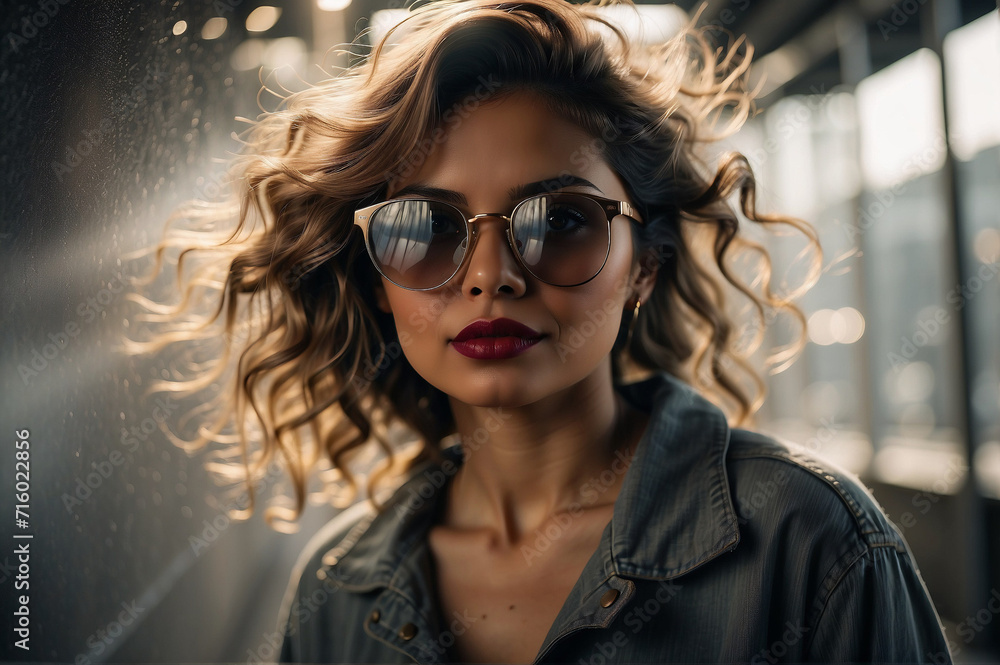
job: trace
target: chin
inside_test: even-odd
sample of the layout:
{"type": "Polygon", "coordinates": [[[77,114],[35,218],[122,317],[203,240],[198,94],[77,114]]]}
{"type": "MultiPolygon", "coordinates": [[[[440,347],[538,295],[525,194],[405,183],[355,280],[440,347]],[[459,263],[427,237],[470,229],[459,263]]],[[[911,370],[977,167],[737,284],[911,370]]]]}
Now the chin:
{"type": "Polygon", "coordinates": [[[502,368],[484,368],[480,371],[468,372],[436,385],[441,390],[452,398],[468,406],[498,408],[516,408],[531,404],[545,397],[549,383],[538,369],[528,367],[515,372],[506,371],[502,368]]]}
{"type": "MultiPolygon", "coordinates": [[[[446,394],[459,401],[470,406],[500,408],[515,408],[527,405],[540,398],[534,391],[523,385],[511,385],[505,381],[495,381],[490,385],[475,385],[451,386],[452,390],[442,389],[446,394]]],[[[482,382],[487,384],[492,382],[482,382]]]]}

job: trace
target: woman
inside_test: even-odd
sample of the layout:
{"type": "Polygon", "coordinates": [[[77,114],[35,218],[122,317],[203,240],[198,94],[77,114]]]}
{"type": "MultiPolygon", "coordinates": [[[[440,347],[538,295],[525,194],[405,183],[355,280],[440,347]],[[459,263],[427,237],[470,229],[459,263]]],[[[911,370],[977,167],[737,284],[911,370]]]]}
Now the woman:
{"type": "MultiPolygon", "coordinates": [[[[857,479],[789,445],[739,427],[760,407],[762,385],[737,345],[723,287],[735,287],[756,307],[761,323],[782,312],[804,321],[791,299],[816,282],[818,256],[801,292],[774,294],[766,251],[743,236],[727,198],[736,193],[748,222],[798,229],[818,251],[814,231],[803,221],[757,213],[753,175],[740,154],[709,168],[700,147],[738,129],[753,108],[744,84],[750,57],[736,45],[717,55],[702,32],[689,28],[660,48],[642,49],[596,18],[597,8],[554,1],[444,0],[420,7],[382,41],[366,61],[323,84],[286,98],[286,108],[259,120],[235,169],[245,186],[238,226],[222,244],[194,244],[189,233],[173,242],[225,268],[213,320],[225,322],[225,350],[240,350],[233,387],[236,434],[251,478],[278,459],[292,477],[299,516],[315,468],[353,488],[363,452],[379,445],[385,460],[369,477],[369,495],[322,529],[299,563],[281,611],[282,660],[306,662],[434,662],[951,661],[938,619],[904,540],[857,479]],[[749,252],[761,255],[753,282],[741,280],[734,260],[749,252]]],[[[801,348],[802,340],[770,358],[786,365],[801,348]]],[[[204,438],[224,441],[227,412],[204,438]]],[[[200,209],[194,229],[222,211],[200,209]]]]}

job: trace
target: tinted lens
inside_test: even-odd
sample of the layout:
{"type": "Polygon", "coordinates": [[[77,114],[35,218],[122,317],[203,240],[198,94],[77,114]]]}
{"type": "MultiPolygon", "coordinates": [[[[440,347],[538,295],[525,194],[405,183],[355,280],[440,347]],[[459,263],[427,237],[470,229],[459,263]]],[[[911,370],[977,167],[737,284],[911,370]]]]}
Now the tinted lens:
{"type": "Polygon", "coordinates": [[[523,201],[513,213],[513,231],[515,242],[524,264],[538,279],[557,286],[571,286],[581,284],[593,278],[601,269],[606,261],[610,244],[610,227],[607,216],[601,204],[585,196],[569,194],[550,194],[536,197],[523,201]]]}
{"type": "Polygon", "coordinates": [[[427,289],[440,286],[455,273],[462,260],[466,243],[466,221],[458,211],[448,205],[426,200],[413,199],[392,202],[375,211],[369,226],[369,241],[373,255],[381,271],[388,279],[401,286],[418,289],[427,289]]]}

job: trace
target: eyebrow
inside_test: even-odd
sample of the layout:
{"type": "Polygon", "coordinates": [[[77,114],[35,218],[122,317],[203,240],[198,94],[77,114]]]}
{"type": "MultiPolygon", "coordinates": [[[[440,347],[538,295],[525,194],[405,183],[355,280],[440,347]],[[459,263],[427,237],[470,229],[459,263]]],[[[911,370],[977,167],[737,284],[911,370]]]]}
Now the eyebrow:
{"type": "MultiPolygon", "coordinates": [[[[523,199],[538,194],[557,191],[567,187],[585,187],[594,190],[603,196],[603,191],[594,184],[584,178],[567,174],[513,187],[508,190],[508,194],[511,201],[523,199]]],[[[460,192],[417,183],[406,186],[394,194],[391,198],[400,198],[406,196],[418,196],[437,200],[459,205],[468,206],[468,199],[460,192]]]]}

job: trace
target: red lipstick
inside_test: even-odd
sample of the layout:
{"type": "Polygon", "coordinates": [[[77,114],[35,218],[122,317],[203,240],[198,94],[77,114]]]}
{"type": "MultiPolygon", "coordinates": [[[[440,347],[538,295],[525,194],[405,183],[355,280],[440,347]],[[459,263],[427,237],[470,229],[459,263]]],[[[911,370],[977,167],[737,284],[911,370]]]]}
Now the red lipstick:
{"type": "Polygon", "coordinates": [[[500,318],[491,321],[483,320],[475,321],[463,329],[451,342],[456,351],[465,356],[476,359],[506,359],[520,354],[540,341],[544,335],[512,319],[500,318]]]}

